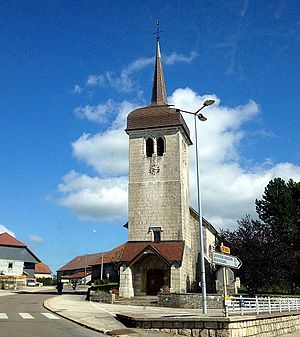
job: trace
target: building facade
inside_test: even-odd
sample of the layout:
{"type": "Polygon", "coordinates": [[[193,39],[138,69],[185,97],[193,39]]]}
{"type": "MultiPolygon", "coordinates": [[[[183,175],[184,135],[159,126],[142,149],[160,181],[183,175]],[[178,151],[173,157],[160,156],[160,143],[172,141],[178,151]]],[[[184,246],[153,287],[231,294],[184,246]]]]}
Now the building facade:
{"type": "Polygon", "coordinates": [[[25,283],[27,279],[35,277],[35,265],[41,261],[26,245],[9,234],[5,232],[5,233],[0,234],[0,280],[5,283],[8,278],[13,280],[18,281],[25,283]]]}
{"type": "MultiPolygon", "coordinates": [[[[189,130],[179,110],[168,105],[161,60],[159,38],[157,44],[151,104],[146,107],[137,109],[128,114],[126,131],[129,137],[129,178],[128,201],[128,240],[120,259],[120,296],[129,297],[140,295],[155,294],[164,286],[175,292],[185,292],[195,290],[198,281],[199,229],[197,218],[198,214],[190,208],[189,173],[189,147],[192,143],[189,130]]],[[[209,251],[210,246],[214,245],[217,233],[211,225],[205,227],[204,233],[206,233],[205,250],[209,251]]],[[[206,259],[209,263],[209,253],[206,259]]]]}

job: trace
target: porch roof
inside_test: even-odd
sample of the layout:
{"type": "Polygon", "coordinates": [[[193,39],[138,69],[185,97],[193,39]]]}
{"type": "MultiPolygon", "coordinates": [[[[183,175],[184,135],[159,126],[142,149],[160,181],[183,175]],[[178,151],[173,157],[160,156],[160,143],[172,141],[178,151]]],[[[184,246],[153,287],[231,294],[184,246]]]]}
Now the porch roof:
{"type": "Polygon", "coordinates": [[[184,241],[172,241],[150,242],[151,241],[140,242],[130,241],[125,244],[123,252],[121,259],[122,262],[130,262],[136,259],[141,253],[145,251],[149,248],[153,251],[155,251],[164,258],[167,262],[181,262],[183,254],[184,246],[184,241]]]}

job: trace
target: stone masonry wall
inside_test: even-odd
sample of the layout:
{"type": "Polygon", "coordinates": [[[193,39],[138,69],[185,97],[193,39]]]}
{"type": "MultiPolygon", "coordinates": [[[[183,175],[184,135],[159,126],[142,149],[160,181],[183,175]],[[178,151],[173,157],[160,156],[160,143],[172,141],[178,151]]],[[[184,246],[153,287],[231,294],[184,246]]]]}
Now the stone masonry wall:
{"type": "MultiPolygon", "coordinates": [[[[201,293],[171,293],[167,294],[159,293],[158,296],[158,305],[162,307],[184,308],[193,309],[200,309],[202,302],[202,297],[201,293]]],[[[222,309],[222,296],[218,295],[207,295],[207,305],[208,309],[222,309]]]]}
{"type": "Polygon", "coordinates": [[[181,132],[176,128],[164,129],[146,130],[130,134],[129,157],[130,168],[129,177],[128,223],[129,241],[140,241],[151,240],[151,236],[148,230],[150,226],[158,226],[162,227],[161,240],[185,240],[187,245],[190,246],[190,236],[189,219],[188,215],[189,207],[188,156],[187,145],[181,132]],[[157,156],[155,152],[152,157],[146,157],[145,150],[145,139],[150,136],[154,139],[163,135],[165,142],[165,152],[163,156],[157,156]]]}
{"type": "Polygon", "coordinates": [[[295,313],[283,313],[279,315],[273,314],[268,314],[257,316],[236,316],[227,318],[223,317],[207,317],[197,318],[187,317],[183,318],[177,317],[165,319],[161,318],[150,319],[144,318],[139,318],[119,317],[127,326],[145,329],[154,329],[162,332],[171,333],[175,335],[181,335],[193,337],[273,337],[297,331],[300,331],[300,313],[293,312],[295,313]]]}

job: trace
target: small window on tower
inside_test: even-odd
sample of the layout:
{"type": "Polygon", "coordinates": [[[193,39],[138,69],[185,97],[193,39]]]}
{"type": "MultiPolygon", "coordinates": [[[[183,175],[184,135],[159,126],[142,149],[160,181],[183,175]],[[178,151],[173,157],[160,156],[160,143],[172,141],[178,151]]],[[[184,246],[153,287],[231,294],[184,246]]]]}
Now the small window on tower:
{"type": "Polygon", "coordinates": [[[10,262],[8,264],[8,269],[12,269],[13,268],[13,264],[14,263],[10,262]]]}
{"type": "Polygon", "coordinates": [[[148,138],[146,141],[146,156],[148,157],[152,157],[152,156],[154,152],[154,143],[152,138],[148,138]]]}
{"type": "Polygon", "coordinates": [[[161,241],[161,231],[153,231],[154,237],[154,242],[158,243],[159,242],[161,241]]]}
{"type": "Polygon", "coordinates": [[[157,140],[157,155],[159,156],[163,156],[163,155],[165,151],[165,146],[164,139],[161,137],[160,136],[157,140]]]}
{"type": "Polygon", "coordinates": [[[161,227],[157,226],[150,226],[148,230],[148,234],[152,232],[152,240],[157,243],[161,241],[161,232],[163,231],[161,227]]]}

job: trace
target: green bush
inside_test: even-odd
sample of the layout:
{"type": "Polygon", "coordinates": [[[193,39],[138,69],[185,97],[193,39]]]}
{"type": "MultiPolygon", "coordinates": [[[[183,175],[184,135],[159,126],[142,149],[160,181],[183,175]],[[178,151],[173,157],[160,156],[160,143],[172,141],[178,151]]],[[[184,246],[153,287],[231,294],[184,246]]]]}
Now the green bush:
{"type": "Polygon", "coordinates": [[[50,286],[54,284],[53,281],[53,279],[51,278],[37,278],[36,281],[43,284],[43,286],[50,286]]]}
{"type": "Polygon", "coordinates": [[[118,283],[111,282],[109,283],[99,284],[95,284],[92,288],[92,290],[102,292],[108,293],[113,289],[119,288],[118,287],[118,283]]]}

